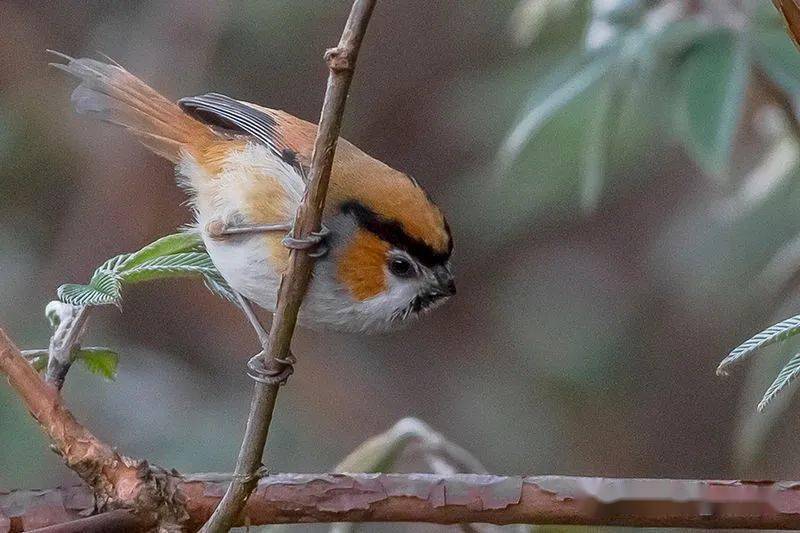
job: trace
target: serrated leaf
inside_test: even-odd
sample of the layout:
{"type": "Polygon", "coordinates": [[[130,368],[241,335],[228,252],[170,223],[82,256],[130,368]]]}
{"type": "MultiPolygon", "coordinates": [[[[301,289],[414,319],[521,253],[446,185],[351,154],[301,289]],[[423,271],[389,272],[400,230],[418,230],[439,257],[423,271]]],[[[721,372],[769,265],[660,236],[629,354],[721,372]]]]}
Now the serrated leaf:
{"type": "Polygon", "coordinates": [[[793,96],[800,94],[800,52],[788,37],[784,31],[766,29],[753,32],[753,51],[755,60],[764,72],[776,83],[793,96]]]}
{"type": "Polygon", "coordinates": [[[122,271],[119,275],[121,280],[127,283],[135,283],[157,279],[180,277],[202,276],[216,271],[209,255],[204,252],[187,252],[155,257],[142,262],[133,268],[122,271]]]}
{"type": "Polygon", "coordinates": [[[134,253],[121,254],[106,261],[94,273],[88,285],[68,284],[59,287],[58,295],[62,302],[74,305],[88,305],[119,304],[121,297],[121,287],[123,283],[128,284],[167,278],[186,277],[201,277],[212,292],[237,304],[235,295],[216,268],[205,249],[200,234],[187,232],[166,236],[134,253]]]}
{"type": "Polygon", "coordinates": [[[78,306],[90,306],[110,304],[118,304],[121,295],[120,291],[121,287],[119,280],[112,271],[102,270],[98,269],[92,277],[88,285],[70,284],[65,284],[58,288],[57,295],[62,302],[78,306]]]}
{"type": "Polygon", "coordinates": [[[141,264],[162,256],[186,252],[198,251],[203,248],[203,243],[200,234],[195,232],[183,232],[163,237],[144,247],[137,252],[130,254],[128,259],[121,265],[121,269],[125,270],[129,270],[141,264]]]}
{"type": "Polygon", "coordinates": [[[76,351],[73,356],[76,360],[80,360],[91,373],[101,376],[109,380],[116,380],[119,355],[115,352],[106,348],[84,348],[76,351]]]}
{"type": "Polygon", "coordinates": [[[800,333],[800,315],[796,315],[772,326],[759,333],[746,341],[733,350],[718,366],[717,371],[718,376],[727,374],[727,368],[734,364],[740,362],[754,353],[761,348],[789,338],[800,333]]]}
{"type": "Polygon", "coordinates": [[[749,69],[749,32],[724,31],[702,38],[693,48],[681,67],[681,84],[676,117],[678,130],[685,147],[706,174],[719,178],[728,178],[734,139],[742,114],[749,69]]]}
{"type": "Polygon", "coordinates": [[[218,296],[231,302],[238,306],[240,305],[237,297],[235,293],[219,272],[214,269],[214,272],[204,275],[204,283],[209,290],[218,296]]]}
{"type": "Polygon", "coordinates": [[[759,412],[763,411],[768,404],[784,389],[800,374],[800,353],[793,356],[780,372],[774,381],[767,390],[756,408],[759,412]]]}

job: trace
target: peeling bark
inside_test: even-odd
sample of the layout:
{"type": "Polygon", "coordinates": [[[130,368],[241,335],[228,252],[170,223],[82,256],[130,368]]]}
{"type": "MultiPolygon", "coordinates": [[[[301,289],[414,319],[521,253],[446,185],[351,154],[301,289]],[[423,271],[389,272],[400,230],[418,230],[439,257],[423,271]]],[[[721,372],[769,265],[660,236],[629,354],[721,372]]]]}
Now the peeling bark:
{"type": "MultiPolygon", "coordinates": [[[[241,518],[252,525],[324,522],[421,522],[447,524],[465,523],[595,525],[692,528],[800,529],[800,482],[764,482],[699,480],[625,479],[550,476],[500,476],[467,474],[446,477],[429,474],[278,474],[262,479],[248,501],[241,518]]],[[[53,525],[76,519],[93,510],[92,493],[85,485],[42,491],[0,492],[0,533],[53,525]]],[[[212,474],[184,476],[171,473],[177,492],[185,502],[188,518],[182,525],[188,532],[199,529],[220,500],[230,479],[229,475],[212,474]]]]}

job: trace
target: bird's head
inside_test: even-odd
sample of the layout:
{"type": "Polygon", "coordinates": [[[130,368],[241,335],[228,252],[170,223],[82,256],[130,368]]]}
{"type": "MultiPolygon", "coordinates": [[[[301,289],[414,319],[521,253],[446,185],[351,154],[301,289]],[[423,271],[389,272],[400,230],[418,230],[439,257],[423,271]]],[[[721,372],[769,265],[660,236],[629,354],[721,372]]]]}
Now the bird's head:
{"type": "Polygon", "coordinates": [[[451,260],[453,245],[449,228],[441,211],[415,182],[406,176],[393,171],[385,178],[390,188],[381,186],[380,177],[372,180],[372,188],[360,186],[350,189],[358,194],[348,195],[348,188],[335,181],[331,183],[333,201],[325,224],[331,229],[330,253],[318,266],[314,284],[325,286],[323,292],[336,296],[337,302],[330,301],[329,325],[339,329],[365,331],[383,331],[398,328],[444,302],[456,292],[451,260]]]}

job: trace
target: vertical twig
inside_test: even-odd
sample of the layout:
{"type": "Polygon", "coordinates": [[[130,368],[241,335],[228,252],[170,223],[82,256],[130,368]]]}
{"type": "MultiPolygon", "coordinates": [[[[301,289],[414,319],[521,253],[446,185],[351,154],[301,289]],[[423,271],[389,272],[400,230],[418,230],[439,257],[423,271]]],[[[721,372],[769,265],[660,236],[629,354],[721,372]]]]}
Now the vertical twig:
{"type": "Polygon", "coordinates": [[[72,356],[73,349],[77,346],[84,331],[90,312],[90,306],[75,306],[59,302],[53,302],[57,307],[54,311],[58,317],[59,322],[50,340],[48,362],[45,374],[45,381],[60,390],[63,386],[64,381],[73,361],[72,356]]]}
{"type": "MultiPolygon", "coordinates": [[[[355,0],[337,47],[326,51],[325,59],[330,71],[312,158],[311,168],[305,194],[296,214],[292,234],[296,238],[304,238],[319,230],[330,174],[346,101],[359,49],[375,4],[377,0],[355,0]]],[[[256,382],[254,389],[245,434],[236,464],[234,476],[222,500],[202,530],[207,533],[228,531],[235,523],[258,480],[258,473],[280,384],[256,382]]],[[[315,260],[303,251],[291,250],[288,270],[281,279],[268,348],[265,354],[267,367],[279,374],[284,371],[291,341],[301,303],[306,290],[315,260]]]]}

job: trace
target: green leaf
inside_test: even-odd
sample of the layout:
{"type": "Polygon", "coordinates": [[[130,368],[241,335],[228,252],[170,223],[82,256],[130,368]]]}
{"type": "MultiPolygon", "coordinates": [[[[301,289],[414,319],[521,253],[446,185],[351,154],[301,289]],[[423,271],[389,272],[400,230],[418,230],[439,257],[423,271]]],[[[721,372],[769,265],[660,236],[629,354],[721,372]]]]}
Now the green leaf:
{"type": "Polygon", "coordinates": [[[36,349],[34,350],[22,350],[21,353],[23,356],[36,371],[39,372],[43,371],[47,366],[49,358],[49,351],[45,349],[36,349]]]}
{"type": "Polygon", "coordinates": [[[753,51],[756,62],[770,78],[790,94],[795,95],[800,95],[800,53],[784,29],[754,31],[753,51]]]}
{"type": "Polygon", "coordinates": [[[585,142],[583,177],[580,200],[581,206],[585,212],[590,213],[595,211],[600,203],[608,162],[611,141],[613,136],[617,120],[621,97],[624,90],[621,86],[624,79],[629,77],[632,72],[632,65],[627,65],[608,79],[601,90],[600,98],[589,120],[587,135],[585,142]]]}
{"type": "Polygon", "coordinates": [[[800,333],[800,315],[796,315],[772,326],[752,337],[733,350],[719,365],[717,369],[717,375],[726,375],[728,367],[741,361],[754,353],[761,348],[789,338],[800,333]]]}
{"type": "Polygon", "coordinates": [[[134,253],[122,254],[108,260],[95,271],[88,285],[67,284],[58,288],[58,296],[63,302],[75,305],[93,305],[114,304],[119,305],[122,285],[160,279],[182,277],[201,277],[212,292],[235,303],[235,295],[216,268],[204,247],[199,233],[179,233],[162,238],[134,253]]]}
{"type": "Polygon", "coordinates": [[[103,270],[101,266],[93,275],[88,285],[66,284],[58,288],[57,295],[62,302],[78,306],[89,306],[111,304],[118,304],[120,297],[121,285],[116,275],[113,271],[103,270]]]}
{"type": "Polygon", "coordinates": [[[91,373],[101,376],[109,380],[114,380],[117,375],[117,371],[119,356],[116,352],[106,348],[84,348],[76,351],[73,356],[76,360],[80,360],[91,373]]]}
{"type": "Polygon", "coordinates": [[[127,283],[135,283],[157,279],[180,277],[202,276],[216,269],[209,255],[204,252],[186,252],[184,253],[176,253],[169,255],[157,256],[141,262],[133,268],[124,270],[119,275],[120,279],[127,283]]]}
{"type": "Polygon", "coordinates": [[[545,124],[581,95],[593,88],[602,80],[609,66],[616,57],[610,48],[596,55],[587,62],[562,64],[531,96],[524,112],[502,144],[498,154],[502,172],[506,171],[545,124]]]}
{"type": "Polygon", "coordinates": [[[238,306],[240,305],[237,297],[235,293],[219,272],[215,270],[214,272],[204,275],[204,282],[206,286],[210,291],[218,296],[231,302],[238,306]]]}
{"type": "Polygon", "coordinates": [[[141,264],[153,259],[163,256],[186,252],[198,251],[203,249],[203,243],[200,234],[196,232],[183,232],[163,237],[144,247],[137,252],[132,254],[121,266],[121,270],[129,270],[141,264]]]}
{"type": "Polygon", "coordinates": [[[715,177],[728,177],[734,139],[742,115],[744,98],[749,70],[749,34],[745,31],[724,31],[701,39],[692,50],[682,66],[680,93],[677,98],[678,108],[676,113],[677,127],[686,148],[705,173],[715,177]]]}
{"type": "Polygon", "coordinates": [[[774,381],[767,390],[757,407],[758,412],[762,412],[770,402],[800,374],[800,353],[793,356],[780,372],[774,381]]]}
{"type": "Polygon", "coordinates": [[[678,56],[682,54],[689,48],[706,37],[717,33],[718,29],[711,26],[706,20],[697,18],[689,18],[674,21],[663,26],[648,34],[654,54],[669,60],[673,60],[678,56]]]}

